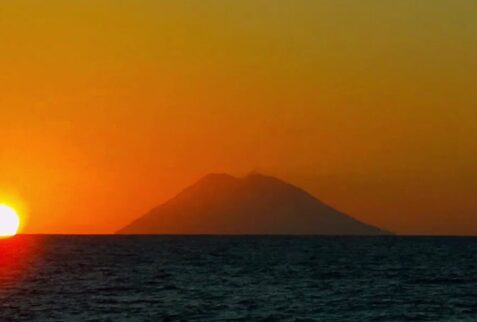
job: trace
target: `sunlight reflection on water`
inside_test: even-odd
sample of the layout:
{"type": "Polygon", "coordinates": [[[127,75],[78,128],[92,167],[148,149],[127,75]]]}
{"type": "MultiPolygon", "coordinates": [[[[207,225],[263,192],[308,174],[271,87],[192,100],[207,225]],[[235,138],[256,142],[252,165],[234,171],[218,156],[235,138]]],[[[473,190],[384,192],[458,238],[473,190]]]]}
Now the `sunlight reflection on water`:
{"type": "Polygon", "coordinates": [[[38,258],[40,252],[42,239],[23,235],[18,235],[13,237],[0,239],[0,300],[9,295],[22,281],[29,272],[32,265],[32,261],[38,258]]]}

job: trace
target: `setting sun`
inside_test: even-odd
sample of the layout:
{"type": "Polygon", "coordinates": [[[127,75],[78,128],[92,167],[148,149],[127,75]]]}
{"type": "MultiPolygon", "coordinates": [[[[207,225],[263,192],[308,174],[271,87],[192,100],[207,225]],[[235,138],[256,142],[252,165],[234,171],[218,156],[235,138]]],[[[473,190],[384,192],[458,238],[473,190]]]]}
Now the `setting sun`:
{"type": "Polygon", "coordinates": [[[0,237],[8,237],[16,235],[18,231],[20,224],[20,220],[18,215],[16,211],[12,208],[8,206],[4,205],[0,205],[0,237]]]}

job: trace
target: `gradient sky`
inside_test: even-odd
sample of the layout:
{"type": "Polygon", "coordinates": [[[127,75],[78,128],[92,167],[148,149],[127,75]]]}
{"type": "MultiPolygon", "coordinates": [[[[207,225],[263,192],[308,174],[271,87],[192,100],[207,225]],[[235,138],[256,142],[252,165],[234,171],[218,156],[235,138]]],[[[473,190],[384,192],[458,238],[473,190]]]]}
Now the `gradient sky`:
{"type": "Polygon", "coordinates": [[[252,171],[278,176],[311,192],[324,201],[364,221],[398,233],[411,234],[477,234],[477,2],[473,0],[351,0],[199,1],[105,0],[1,0],[0,13],[0,201],[17,207],[26,219],[24,233],[111,233],[209,172],[225,172],[240,176],[252,171]]]}

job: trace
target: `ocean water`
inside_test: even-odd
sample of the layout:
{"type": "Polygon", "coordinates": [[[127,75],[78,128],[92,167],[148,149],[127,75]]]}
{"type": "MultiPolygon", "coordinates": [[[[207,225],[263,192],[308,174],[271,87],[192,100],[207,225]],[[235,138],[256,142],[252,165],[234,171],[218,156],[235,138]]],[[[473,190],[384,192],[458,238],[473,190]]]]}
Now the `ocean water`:
{"type": "Polygon", "coordinates": [[[0,321],[354,321],[477,321],[477,238],[335,237],[191,237],[169,236],[20,236],[12,239],[0,240],[0,321]]]}

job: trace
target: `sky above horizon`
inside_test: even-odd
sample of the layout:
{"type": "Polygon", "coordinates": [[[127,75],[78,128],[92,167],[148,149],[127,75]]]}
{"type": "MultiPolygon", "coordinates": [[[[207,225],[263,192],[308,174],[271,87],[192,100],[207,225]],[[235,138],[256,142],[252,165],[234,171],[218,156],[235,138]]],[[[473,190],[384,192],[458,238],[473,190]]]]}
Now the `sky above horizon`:
{"type": "Polygon", "coordinates": [[[111,233],[171,197],[209,172],[223,172],[241,176],[253,171],[275,176],[300,186],[336,208],[366,222],[402,234],[477,235],[477,94],[477,2],[472,0],[407,0],[211,1],[93,0],[79,1],[47,0],[2,0],[0,6],[0,202],[16,207],[25,219],[23,233],[111,233]]]}

